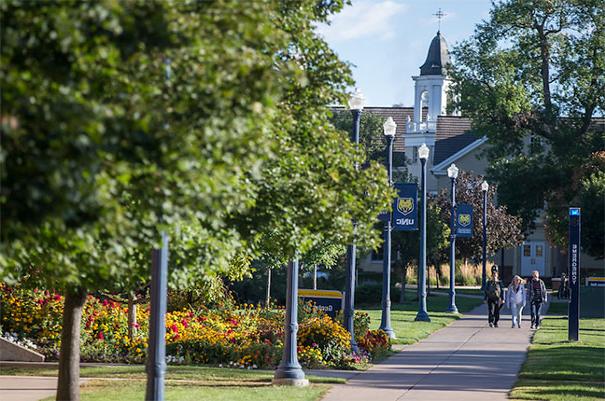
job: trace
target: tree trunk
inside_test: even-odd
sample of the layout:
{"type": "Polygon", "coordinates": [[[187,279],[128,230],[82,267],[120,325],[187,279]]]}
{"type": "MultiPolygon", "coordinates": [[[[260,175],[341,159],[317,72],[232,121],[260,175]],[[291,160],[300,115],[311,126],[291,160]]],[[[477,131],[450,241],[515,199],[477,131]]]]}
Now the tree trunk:
{"type": "Polygon", "coordinates": [[[317,290],[317,265],[314,265],[313,283],[313,289],[316,290],[317,290]]]}
{"type": "Polygon", "coordinates": [[[65,295],[59,359],[59,367],[58,384],[56,396],[56,401],[80,401],[80,395],[79,383],[80,369],[80,334],[82,310],[86,300],[86,291],[80,288],[74,291],[67,291],[65,295]]]}
{"type": "Polygon", "coordinates": [[[132,341],[137,332],[137,330],[135,326],[137,322],[136,315],[136,310],[137,306],[135,302],[134,294],[131,291],[128,298],[128,338],[132,341]]]}
{"type": "Polygon", "coordinates": [[[402,261],[402,266],[401,264],[402,272],[402,278],[400,292],[399,303],[402,304],[405,302],[405,290],[407,278],[407,263],[404,261],[402,261]]]}
{"type": "Polygon", "coordinates": [[[268,307],[270,304],[270,297],[271,279],[272,269],[268,268],[267,281],[266,296],[265,305],[268,307]]]}
{"type": "Polygon", "coordinates": [[[440,289],[441,269],[440,264],[438,269],[436,265],[435,271],[436,277],[436,288],[439,289],[440,289]]]}
{"type": "MultiPolygon", "coordinates": [[[[427,265],[426,270],[426,275],[427,291],[427,295],[431,295],[430,275],[430,265],[427,265]]],[[[430,264],[430,261],[429,262],[430,264]]]]}

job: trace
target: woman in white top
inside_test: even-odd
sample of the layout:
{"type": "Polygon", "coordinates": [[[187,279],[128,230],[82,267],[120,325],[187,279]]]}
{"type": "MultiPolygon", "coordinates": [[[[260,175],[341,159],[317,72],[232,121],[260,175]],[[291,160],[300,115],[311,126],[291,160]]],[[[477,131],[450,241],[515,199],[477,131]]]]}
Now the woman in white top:
{"type": "Polygon", "coordinates": [[[526,291],[525,286],[523,280],[519,275],[515,275],[511,283],[508,288],[506,295],[506,306],[510,309],[512,317],[512,325],[513,329],[515,326],[519,328],[522,320],[522,311],[526,304],[526,291]]]}

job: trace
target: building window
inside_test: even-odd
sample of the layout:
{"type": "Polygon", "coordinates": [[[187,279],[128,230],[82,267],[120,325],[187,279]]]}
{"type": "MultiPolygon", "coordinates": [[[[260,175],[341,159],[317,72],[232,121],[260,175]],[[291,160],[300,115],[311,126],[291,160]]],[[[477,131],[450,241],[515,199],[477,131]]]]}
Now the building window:
{"type": "Polygon", "coordinates": [[[412,161],[413,163],[417,163],[418,161],[418,147],[414,146],[412,149],[412,161]]]}
{"type": "Polygon", "coordinates": [[[536,248],[536,257],[542,257],[543,255],[543,246],[541,245],[537,245],[536,248]]]}
{"type": "Polygon", "coordinates": [[[523,255],[526,257],[530,257],[531,255],[531,246],[529,245],[523,245],[523,255]]]}
{"type": "Polygon", "coordinates": [[[542,149],[542,143],[541,138],[531,133],[530,138],[530,142],[529,146],[530,154],[532,155],[540,153],[542,149]]]}

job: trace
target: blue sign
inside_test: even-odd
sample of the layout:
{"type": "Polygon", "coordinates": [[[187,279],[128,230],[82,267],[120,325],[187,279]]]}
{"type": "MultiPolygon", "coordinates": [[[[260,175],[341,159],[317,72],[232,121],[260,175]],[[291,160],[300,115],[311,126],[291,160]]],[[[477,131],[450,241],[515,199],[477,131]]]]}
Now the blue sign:
{"type": "Polygon", "coordinates": [[[299,298],[304,302],[311,301],[315,307],[333,318],[335,318],[337,314],[343,307],[343,293],[335,290],[321,290],[299,289],[298,294],[299,298]]]}
{"type": "Polygon", "coordinates": [[[568,237],[569,241],[568,262],[568,275],[570,282],[570,298],[568,306],[568,341],[579,341],[579,326],[580,304],[579,289],[580,291],[580,244],[581,222],[581,214],[579,208],[569,208],[570,217],[569,222],[569,232],[568,237]]]}
{"type": "Polygon", "coordinates": [[[471,205],[465,203],[461,203],[456,206],[456,236],[463,238],[468,238],[472,237],[473,231],[473,209],[471,205]]]}
{"type": "Polygon", "coordinates": [[[398,195],[393,206],[393,230],[406,231],[418,230],[417,193],[417,185],[414,183],[405,183],[403,184],[395,184],[395,188],[397,189],[398,195]]]}

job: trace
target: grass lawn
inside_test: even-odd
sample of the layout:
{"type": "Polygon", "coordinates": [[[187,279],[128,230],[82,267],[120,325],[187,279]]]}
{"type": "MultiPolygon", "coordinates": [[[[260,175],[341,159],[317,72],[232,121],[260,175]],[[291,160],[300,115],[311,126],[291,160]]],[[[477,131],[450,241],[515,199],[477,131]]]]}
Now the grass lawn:
{"type": "Polygon", "coordinates": [[[542,323],[542,328],[534,335],[533,343],[529,350],[527,360],[523,366],[517,383],[511,394],[512,399],[558,401],[575,400],[579,401],[600,400],[605,399],[605,319],[580,319],[580,341],[576,343],[567,341],[567,318],[559,316],[547,316],[542,323]]]}
{"type": "MultiPolygon", "coordinates": [[[[397,337],[393,342],[395,344],[412,344],[426,337],[435,331],[447,325],[458,318],[460,316],[446,312],[449,303],[449,297],[439,295],[435,295],[427,298],[427,306],[431,322],[418,322],[414,321],[418,308],[418,302],[412,300],[413,294],[407,293],[407,301],[403,304],[393,303],[391,306],[391,323],[397,337]]],[[[371,328],[379,328],[381,319],[381,307],[374,305],[372,306],[359,306],[357,310],[368,312],[371,319],[371,328]]],[[[467,312],[481,304],[482,299],[464,298],[461,297],[456,299],[456,305],[461,313],[467,312]]]]}
{"type": "MultiPolygon", "coordinates": [[[[310,401],[318,400],[330,388],[326,383],[344,383],[345,379],[313,376],[306,376],[312,383],[308,388],[297,388],[277,386],[270,386],[274,371],[219,368],[200,366],[168,366],[166,377],[166,400],[214,400],[279,401],[283,400],[310,401]]],[[[139,400],[144,398],[146,376],[143,366],[114,366],[82,367],[80,377],[93,379],[82,386],[82,401],[106,400],[111,401],[120,401],[139,400]]],[[[10,375],[57,376],[57,368],[1,368],[0,375],[10,375]]]]}
{"type": "MultiPolygon", "coordinates": [[[[223,368],[204,366],[185,366],[169,365],[167,369],[166,380],[180,381],[214,382],[226,383],[230,382],[245,383],[270,383],[274,372],[269,370],[254,370],[223,368]]],[[[81,367],[80,377],[84,378],[101,378],[146,380],[145,368],[141,365],[105,365],[107,366],[81,367]]],[[[21,368],[3,367],[0,371],[1,375],[46,376],[52,377],[58,374],[56,367],[28,368],[21,368]]],[[[316,383],[345,383],[344,379],[327,377],[307,376],[310,381],[316,383]]]]}

